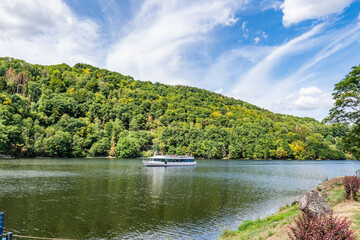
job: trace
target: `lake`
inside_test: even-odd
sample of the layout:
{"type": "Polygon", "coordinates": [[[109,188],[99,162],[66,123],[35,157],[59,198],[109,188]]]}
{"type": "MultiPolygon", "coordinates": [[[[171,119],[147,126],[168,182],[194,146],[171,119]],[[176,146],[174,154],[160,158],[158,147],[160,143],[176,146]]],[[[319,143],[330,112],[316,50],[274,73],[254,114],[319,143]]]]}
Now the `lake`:
{"type": "Polygon", "coordinates": [[[11,231],[15,234],[41,237],[90,239],[217,239],[224,228],[235,229],[244,219],[254,219],[274,213],[281,206],[291,202],[292,198],[316,186],[327,178],[352,174],[360,168],[360,162],[354,161],[252,161],[198,160],[198,167],[163,168],[159,167],[144,167],[141,160],[81,159],[12,159],[10,160],[0,160],[0,210],[5,212],[5,231],[11,231]]]}

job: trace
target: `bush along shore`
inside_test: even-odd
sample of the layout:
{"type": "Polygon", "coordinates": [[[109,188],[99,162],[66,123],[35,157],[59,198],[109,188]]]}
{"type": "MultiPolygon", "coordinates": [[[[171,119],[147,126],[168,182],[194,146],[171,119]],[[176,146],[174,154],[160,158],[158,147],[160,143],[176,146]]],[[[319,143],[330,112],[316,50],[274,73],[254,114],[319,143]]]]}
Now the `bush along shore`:
{"type": "Polygon", "coordinates": [[[360,178],[352,177],[337,177],[322,183],[314,189],[309,191],[302,196],[294,199],[293,203],[280,208],[278,212],[262,219],[250,220],[243,221],[237,230],[224,230],[220,239],[239,239],[237,240],[248,239],[260,240],[263,239],[292,239],[296,240],[305,239],[342,239],[351,240],[360,239],[360,196],[357,195],[360,183],[360,178]]]}

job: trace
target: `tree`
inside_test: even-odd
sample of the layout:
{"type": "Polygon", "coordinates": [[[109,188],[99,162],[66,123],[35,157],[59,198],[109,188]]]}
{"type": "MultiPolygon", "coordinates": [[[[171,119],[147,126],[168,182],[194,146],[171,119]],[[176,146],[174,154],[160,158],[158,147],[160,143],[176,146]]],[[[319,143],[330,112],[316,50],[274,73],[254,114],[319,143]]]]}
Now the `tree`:
{"type": "Polygon", "coordinates": [[[0,92],[3,91],[5,91],[7,86],[7,84],[5,78],[6,77],[0,77],[0,92]]]}
{"type": "Polygon", "coordinates": [[[358,125],[360,124],[360,65],[357,67],[353,67],[351,72],[341,81],[339,83],[335,84],[334,93],[332,94],[335,101],[335,105],[330,111],[329,115],[326,119],[326,121],[331,122],[339,122],[354,123],[358,125]]]}
{"type": "Polygon", "coordinates": [[[111,145],[110,146],[111,142],[106,138],[103,138],[93,144],[89,151],[90,155],[93,156],[107,156],[108,154],[108,150],[110,149],[111,145]]]}
{"type": "Polygon", "coordinates": [[[47,139],[46,139],[44,143],[47,149],[47,155],[53,157],[53,156],[62,157],[71,157],[72,155],[72,137],[70,133],[61,131],[58,131],[54,136],[47,139]]]}
{"type": "Polygon", "coordinates": [[[116,157],[121,158],[128,158],[140,156],[136,148],[134,141],[133,141],[127,137],[123,137],[121,138],[120,138],[117,144],[116,151],[116,157]]]}
{"type": "Polygon", "coordinates": [[[335,85],[333,96],[333,98],[335,101],[335,106],[330,110],[329,115],[325,120],[326,122],[345,123],[352,124],[352,128],[350,132],[344,137],[345,147],[348,151],[352,153],[355,157],[360,158],[360,140],[359,142],[360,135],[360,94],[360,65],[356,67],[353,67],[351,72],[341,81],[335,85]]]}
{"type": "Polygon", "coordinates": [[[8,144],[9,140],[8,135],[8,131],[4,125],[0,123],[0,154],[5,153],[9,152],[8,151],[8,144]]]}
{"type": "Polygon", "coordinates": [[[41,95],[41,84],[33,81],[30,81],[28,84],[28,92],[30,96],[31,101],[36,102],[38,101],[41,95]]]}
{"type": "Polygon", "coordinates": [[[345,136],[343,140],[344,144],[344,148],[350,152],[358,159],[360,159],[360,125],[355,125],[355,123],[352,127],[350,132],[346,135],[345,136]]]}

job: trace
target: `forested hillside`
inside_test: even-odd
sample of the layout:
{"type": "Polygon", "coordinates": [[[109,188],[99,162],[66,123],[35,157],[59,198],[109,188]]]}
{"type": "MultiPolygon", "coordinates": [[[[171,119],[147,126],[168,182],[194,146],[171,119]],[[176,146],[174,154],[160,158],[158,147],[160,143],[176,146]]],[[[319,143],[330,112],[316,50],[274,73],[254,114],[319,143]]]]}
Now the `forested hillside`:
{"type": "Polygon", "coordinates": [[[313,119],[276,114],[245,102],[193,87],[179,86],[170,86],[158,83],[135,81],[132,77],[84,64],[77,64],[72,67],[65,64],[48,66],[32,65],[23,61],[10,58],[0,58],[0,154],[27,157],[40,156],[55,157],[114,156],[122,158],[149,155],[156,149],[165,154],[193,154],[197,157],[205,158],[256,159],[345,159],[341,137],[349,131],[346,125],[323,124],[313,119]]]}

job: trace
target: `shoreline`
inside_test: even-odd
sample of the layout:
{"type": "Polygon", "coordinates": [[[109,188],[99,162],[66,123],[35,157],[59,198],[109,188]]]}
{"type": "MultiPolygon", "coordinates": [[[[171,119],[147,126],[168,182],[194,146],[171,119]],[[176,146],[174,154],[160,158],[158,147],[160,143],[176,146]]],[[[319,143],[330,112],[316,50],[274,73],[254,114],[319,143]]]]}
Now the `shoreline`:
{"type": "MultiPolygon", "coordinates": [[[[229,239],[233,240],[252,239],[268,239],[275,240],[288,239],[289,226],[293,226],[295,219],[297,219],[298,215],[301,211],[297,202],[296,204],[292,205],[287,204],[283,207],[279,207],[279,210],[275,213],[260,219],[252,220],[245,220],[238,226],[237,230],[232,230],[224,229],[219,238],[223,240],[229,239]]],[[[357,201],[349,200],[345,200],[345,193],[343,185],[344,176],[336,177],[321,183],[313,189],[317,191],[322,195],[330,206],[333,212],[336,217],[348,217],[352,222],[351,228],[357,237],[360,236],[360,215],[359,208],[360,204],[359,199],[357,201]]]]}
{"type": "MultiPolygon", "coordinates": [[[[21,157],[5,156],[1,156],[0,154],[0,160],[5,159],[120,159],[129,160],[134,159],[138,160],[143,159],[149,159],[149,157],[145,157],[127,158],[119,158],[110,156],[82,157],[40,157],[42,156],[34,157],[21,157]]],[[[360,161],[360,159],[342,159],[344,160],[338,159],[308,159],[304,160],[296,159],[244,159],[246,158],[240,159],[227,159],[229,158],[216,159],[196,158],[196,160],[212,160],[233,161],[297,161],[301,162],[308,161],[360,161]]]]}

